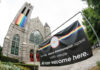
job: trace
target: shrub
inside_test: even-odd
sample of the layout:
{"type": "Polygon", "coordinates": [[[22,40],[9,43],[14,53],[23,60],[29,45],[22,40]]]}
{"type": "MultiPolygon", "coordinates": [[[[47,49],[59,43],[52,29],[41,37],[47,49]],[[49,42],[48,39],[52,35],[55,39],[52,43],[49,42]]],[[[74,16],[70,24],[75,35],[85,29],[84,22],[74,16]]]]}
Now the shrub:
{"type": "Polygon", "coordinates": [[[0,59],[1,61],[6,62],[15,62],[13,63],[20,62],[16,59],[15,59],[5,56],[1,56],[0,59]]]}
{"type": "Polygon", "coordinates": [[[96,63],[99,68],[100,66],[100,61],[97,61],[96,63]]]}
{"type": "Polygon", "coordinates": [[[22,66],[30,68],[31,70],[35,70],[33,69],[38,70],[38,66],[37,65],[27,64],[21,64],[22,66]]]}
{"type": "Polygon", "coordinates": [[[19,65],[23,67],[29,68],[29,70],[35,70],[33,69],[38,70],[38,65],[29,64],[25,64],[15,63],[15,65],[19,65]],[[35,67],[35,68],[34,69],[34,67],[35,67]]]}
{"type": "Polygon", "coordinates": [[[5,63],[0,62],[0,70],[20,70],[22,69],[18,67],[12,64],[13,63],[9,63],[3,64],[5,63]]]}
{"type": "Polygon", "coordinates": [[[2,48],[0,46],[0,57],[2,54],[2,48]]]}
{"type": "MultiPolygon", "coordinates": [[[[30,68],[19,65],[15,65],[14,63],[8,62],[0,62],[0,70],[30,70],[30,68]]],[[[20,63],[19,62],[19,64],[20,64],[20,63]]]]}

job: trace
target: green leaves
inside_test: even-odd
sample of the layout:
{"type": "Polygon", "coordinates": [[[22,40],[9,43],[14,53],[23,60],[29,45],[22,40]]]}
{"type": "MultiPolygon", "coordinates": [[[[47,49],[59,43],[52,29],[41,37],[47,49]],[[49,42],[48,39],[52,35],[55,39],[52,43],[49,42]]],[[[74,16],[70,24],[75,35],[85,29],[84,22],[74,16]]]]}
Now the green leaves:
{"type": "MultiPolygon", "coordinates": [[[[89,7],[85,9],[84,8],[83,13],[90,22],[95,30],[97,34],[99,37],[100,39],[100,31],[99,33],[100,29],[100,15],[98,15],[98,14],[94,9],[94,8],[89,7]]],[[[84,18],[83,21],[84,19],[83,23],[86,27],[86,32],[88,36],[89,41],[93,44],[97,41],[96,37],[93,32],[91,28],[88,24],[84,18]]]]}
{"type": "Polygon", "coordinates": [[[0,46],[0,57],[2,54],[2,48],[0,46]]]}

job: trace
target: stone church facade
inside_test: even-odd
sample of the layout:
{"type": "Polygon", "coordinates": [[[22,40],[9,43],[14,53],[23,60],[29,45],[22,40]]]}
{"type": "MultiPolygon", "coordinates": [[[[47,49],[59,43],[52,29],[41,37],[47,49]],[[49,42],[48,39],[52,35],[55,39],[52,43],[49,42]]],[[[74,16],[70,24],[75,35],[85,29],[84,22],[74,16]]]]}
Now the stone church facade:
{"type": "MultiPolygon", "coordinates": [[[[46,23],[43,27],[43,25],[38,17],[30,19],[32,18],[30,18],[33,8],[34,7],[30,4],[28,3],[25,3],[18,12],[14,19],[9,27],[8,31],[5,37],[3,47],[3,55],[6,56],[13,58],[15,58],[19,60],[21,62],[26,62],[24,63],[31,62],[35,62],[33,61],[37,62],[39,61],[38,56],[38,54],[37,50],[39,46],[39,44],[45,40],[45,36],[46,38],[47,36],[50,32],[50,28],[48,24],[46,23]],[[24,14],[27,18],[26,22],[25,23],[24,27],[21,27],[15,24],[17,19],[19,18],[17,17],[21,14],[20,13],[24,14]]],[[[50,37],[49,35],[48,37],[50,37]]]]}

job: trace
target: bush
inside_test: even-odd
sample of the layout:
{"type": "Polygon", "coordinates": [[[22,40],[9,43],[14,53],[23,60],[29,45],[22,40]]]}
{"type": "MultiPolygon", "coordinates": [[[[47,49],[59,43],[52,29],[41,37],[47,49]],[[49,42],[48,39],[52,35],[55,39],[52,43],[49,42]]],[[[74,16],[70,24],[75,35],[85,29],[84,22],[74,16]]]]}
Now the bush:
{"type": "Polygon", "coordinates": [[[96,61],[98,62],[96,63],[99,68],[100,66],[100,61],[96,61]]]}
{"type": "Polygon", "coordinates": [[[29,68],[31,70],[35,70],[33,69],[38,70],[38,65],[29,64],[25,64],[15,63],[15,65],[19,65],[23,67],[29,68]],[[34,69],[34,67],[35,67],[35,68],[34,69]]]}
{"type": "Polygon", "coordinates": [[[2,54],[2,48],[0,46],[0,57],[2,54]]]}
{"type": "Polygon", "coordinates": [[[19,65],[15,65],[14,63],[8,62],[0,62],[0,70],[32,70],[30,68],[19,65]]]}
{"type": "Polygon", "coordinates": [[[20,70],[22,69],[16,66],[11,63],[9,63],[3,64],[1,61],[0,64],[0,70],[20,70]]]}
{"type": "Polygon", "coordinates": [[[32,70],[30,68],[22,66],[16,66],[22,69],[20,70],[32,70]]]}
{"type": "Polygon", "coordinates": [[[5,56],[0,56],[0,60],[4,62],[14,62],[12,63],[20,62],[16,59],[15,59],[5,56]]]}

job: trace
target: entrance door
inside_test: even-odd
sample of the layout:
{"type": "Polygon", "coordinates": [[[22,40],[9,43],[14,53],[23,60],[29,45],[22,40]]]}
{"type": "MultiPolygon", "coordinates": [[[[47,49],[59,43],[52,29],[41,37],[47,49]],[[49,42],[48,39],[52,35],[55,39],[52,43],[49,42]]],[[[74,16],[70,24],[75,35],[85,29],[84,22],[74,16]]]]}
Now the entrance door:
{"type": "Polygon", "coordinates": [[[41,61],[40,60],[38,51],[37,50],[36,55],[37,62],[41,61]]]}
{"type": "Polygon", "coordinates": [[[34,62],[34,50],[32,48],[30,51],[30,61],[33,62],[34,62]]]}

